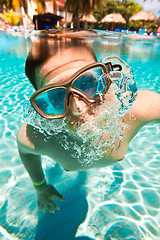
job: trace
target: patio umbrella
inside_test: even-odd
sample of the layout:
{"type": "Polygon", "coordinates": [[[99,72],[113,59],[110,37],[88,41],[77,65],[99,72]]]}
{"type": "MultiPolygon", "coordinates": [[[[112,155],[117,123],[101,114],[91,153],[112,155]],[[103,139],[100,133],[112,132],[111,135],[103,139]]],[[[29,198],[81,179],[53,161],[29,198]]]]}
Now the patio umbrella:
{"type": "Polygon", "coordinates": [[[143,22],[143,26],[144,28],[144,23],[148,21],[149,22],[156,21],[157,19],[157,18],[153,12],[151,11],[141,11],[135,14],[131,17],[130,17],[129,21],[141,21],[143,22]]]}
{"type": "Polygon", "coordinates": [[[81,22],[84,22],[84,28],[87,28],[88,26],[88,21],[89,23],[93,23],[97,22],[97,21],[93,15],[89,14],[88,15],[84,14],[80,19],[81,22]]]}
{"type": "Polygon", "coordinates": [[[93,15],[89,14],[90,15],[83,15],[81,19],[80,17],[80,21],[85,22],[93,22],[93,23],[97,22],[97,21],[93,15]]]}
{"type": "Polygon", "coordinates": [[[126,22],[126,21],[122,16],[120,13],[113,13],[106,15],[101,21],[103,24],[105,22],[112,23],[111,31],[112,30],[113,32],[114,24],[115,23],[121,23],[125,24],[126,22]]]}

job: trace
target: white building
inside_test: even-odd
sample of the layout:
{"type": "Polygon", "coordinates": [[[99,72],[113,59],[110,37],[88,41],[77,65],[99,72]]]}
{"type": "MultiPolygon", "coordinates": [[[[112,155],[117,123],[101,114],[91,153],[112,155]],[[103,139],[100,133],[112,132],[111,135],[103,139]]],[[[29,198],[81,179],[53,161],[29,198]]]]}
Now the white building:
{"type": "MultiPolygon", "coordinates": [[[[72,19],[72,15],[71,13],[67,13],[64,8],[65,4],[65,0],[57,0],[56,3],[55,9],[54,11],[53,1],[51,0],[45,0],[45,6],[44,13],[53,13],[63,17],[65,18],[61,20],[61,24],[60,22],[57,22],[57,26],[60,26],[58,25],[63,24],[63,27],[66,27],[65,24],[67,22],[71,24],[71,28],[73,24],[71,23],[72,19]]],[[[26,29],[32,24],[33,16],[38,14],[37,11],[37,3],[35,1],[31,0],[27,0],[27,4],[28,12],[29,19],[24,12],[24,9],[22,9],[23,20],[23,24],[26,29]]]]}

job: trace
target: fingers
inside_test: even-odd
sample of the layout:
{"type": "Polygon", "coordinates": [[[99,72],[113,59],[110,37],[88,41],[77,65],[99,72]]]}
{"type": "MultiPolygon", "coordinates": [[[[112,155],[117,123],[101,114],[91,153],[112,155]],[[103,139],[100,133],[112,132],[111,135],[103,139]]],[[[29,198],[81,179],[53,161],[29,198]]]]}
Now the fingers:
{"type": "Polygon", "coordinates": [[[53,192],[55,198],[56,196],[59,200],[64,201],[65,201],[65,199],[55,188],[51,185],[47,185],[49,186],[51,191],[53,192]]]}
{"type": "Polygon", "coordinates": [[[55,213],[55,210],[60,210],[52,199],[52,202],[51,200],[49,201],[44,201],[42,202],[38,200],[37,205],[38,205],[38,209],[42,211],[44,215],[45,213],[45,206],[47,208],[48,212],[55,213]]]}
{"type": "Polygon", "coordinates": [[[60,210],[53,200],[49,201],[45,204],[56,210],[60,210]]]}
{"type": "Polygon", "coordinates": [[[56,197],[60,200],[63,201],[66,199],[51,185],[47,185],[46,191],[42,193],[37,192],[38,200],[38,207],[40,211],[41,209],[43,213],[45,213],[45,209],[46,207],[48,211],[53,213],[56,211],[54,210],[59,210],[59,209],[55,203],[53,199],[55,197],[56,197]]]}
{"type": "Polygon", "coordinates": [[[65,201],[65,198],[60,194],[56,196],[58,197],[57,198],[62,201],[65,201]]]}
{"type": "Polygon", "coordinates": [[[55,213],[55,212],[49,205],[47,208],[48,212],[55,213]]]}
{"type": "Polygon", "coordinates": [[[57,206],[54,201],[51,201],[47,203],[46,206],[48,211],[54,213],[56,209],[57,210],[60,210],[57,206]]]}
{"type": "Polygon", "coordinates": [[[55,188],[56,193],[55,191],[55,195],[59,200],[64,201],[65,201],[65,199],[55,188]]]}
{"type": "Polygon", "coordinates": [[[41,202],[39,200],[37,201],[38,209],[40,210],[44,213],[42,214],[45,214],[45,205],[41,202]]]}

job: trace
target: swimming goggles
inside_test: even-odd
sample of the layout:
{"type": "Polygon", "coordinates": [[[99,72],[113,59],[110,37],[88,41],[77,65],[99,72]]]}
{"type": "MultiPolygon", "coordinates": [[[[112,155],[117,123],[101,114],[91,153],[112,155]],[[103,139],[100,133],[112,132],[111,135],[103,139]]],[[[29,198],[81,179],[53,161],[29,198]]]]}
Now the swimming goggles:
{"type": "MultiPolygon", "coordinates": [[[[32,95],[30,99],[31,104],[36,111],[44,118],[51,119],[62,118],[67,115],[68,111],[69,100],[70,94],[76,93],[79,97],[83,97],[84,101],[90,103],[95,103],[101,100],[103,94],[107,92],[111,84],[111,79],[106,75],[111,71],[112,71],[114,66],[109,62],[107,63],[94,63],[86,66],[78,71],[72,76],[68,79],[66,84],[58,85],[54,83],[45,86],[40,89],[34,93],[32,95]]],[[[121,68],[120,64],[118,67],[121,68]]]]}

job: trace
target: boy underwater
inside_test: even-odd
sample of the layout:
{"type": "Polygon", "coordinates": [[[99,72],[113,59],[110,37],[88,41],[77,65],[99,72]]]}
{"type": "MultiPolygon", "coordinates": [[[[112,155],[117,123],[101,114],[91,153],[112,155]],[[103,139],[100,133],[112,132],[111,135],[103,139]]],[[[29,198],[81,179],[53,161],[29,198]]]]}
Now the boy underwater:
{"type": "MultiPolygon", "coordinates": [[[[43,38],[33,45],[28,55],[26,62],[25,71],[28,78],[36,91],[30,98],[31,105],[43,120],[43,131],[39,131],[34,125],[24,122],[20,128],[17,137],[18,148],[21,160],[29,175],[32,181],[37,194],[38,202],[38,207],[44,212],[45,208],[51,212],[59,209],[54,200],[55,197],[63,201],[63,196],[51,185],[47,183],[44,174],[41,163],[41,155],[47,155],[59,164],[67,171],[81,171],[93,168],[105,167],[114,164],[123,159],[128,148],[129,143],[139,130],[146,124],[152,121],[160,123],[160,94],[151,91],[141,90],[137,92],[135,84],[133,82],[133,91],[127,89],[127,82],[122,86],[123,90],[122,96],[117,87],[117,79],[122,79],[121,65],[113,65],[109,62],[104,63],[98,63],[95,54],[90,46],[84,40],[61,36],[53,39],[49,38],[43,38]],[[46,129],[48,124],[53,127],[49,133],[46,129]]],[[[120,86],[118,81],[118,87],[120,86]]]]}

